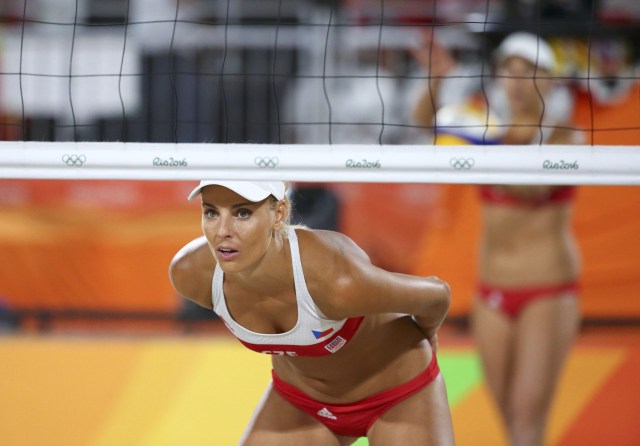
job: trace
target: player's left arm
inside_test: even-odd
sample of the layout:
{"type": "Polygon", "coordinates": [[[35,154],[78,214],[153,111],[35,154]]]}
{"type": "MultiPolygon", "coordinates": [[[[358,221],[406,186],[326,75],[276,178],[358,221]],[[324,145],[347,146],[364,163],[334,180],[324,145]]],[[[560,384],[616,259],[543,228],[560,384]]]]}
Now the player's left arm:
{"type": "Polygon", "coordinates": [[[311,276],[307,283],[310,292],[319,308],[329,317],[333,319],[388,313],[400,313],[412,315],[418,325],[430,340],[434,337],[445,318],[450,305],[450,289],[448,284],[434,276],[424,277],[391,272],[373,265],[366,254],[348,236],[329,232],[316,241],[312,256],[315,267],[305,269],[305,277],[308,269],[311,276]]]}

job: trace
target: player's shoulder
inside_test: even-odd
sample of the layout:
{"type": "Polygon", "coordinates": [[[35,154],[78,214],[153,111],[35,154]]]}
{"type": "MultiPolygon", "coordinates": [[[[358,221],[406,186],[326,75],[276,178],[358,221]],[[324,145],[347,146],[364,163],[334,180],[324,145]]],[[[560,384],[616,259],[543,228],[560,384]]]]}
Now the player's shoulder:
{"type": "Polygon", "coordinates": [[[211,307],[210,293],[213,274],[215,267],[215,260],[204,237],[200,237],[187,244],[176,253],[170,264],[169,273],[171,282],[178,293],[184,297],[197,303],[202,306],[209,308],[211,307]]]}
{"type": "Polygon", "coordinates": [[[343,262],[353,260],[360,261],[364,260],[369,261],[367,254],[348,236],[340,232],[325,230],[316,230],[304,228],[295,230],[299,240],[301,255],[304,259],[312,262],[317,261],[324,261],[343,262]]]}
{"type": "Polygon", "coordinates": [[[297,231],[300,242],[300,256],[307,287],[314,297],[320,299],[333,299],[347,293],[358,280],[361,275],[371,267],[371,262],[367,254],[348,236],[338,232],[322,230],[312,230],[308,231],[297,231]]]}
{"type": "Polygon", "coordinates": [[[345,317],[344,311],[345,299],[351,299],[361,282],[360,277],[372,267],[368,256],[351,238],[344,234],[338,232],[322,230],[297,230],[300,247],[300,256],[307,288],[315,303],[327,317],[338,319],[345,317]]]}

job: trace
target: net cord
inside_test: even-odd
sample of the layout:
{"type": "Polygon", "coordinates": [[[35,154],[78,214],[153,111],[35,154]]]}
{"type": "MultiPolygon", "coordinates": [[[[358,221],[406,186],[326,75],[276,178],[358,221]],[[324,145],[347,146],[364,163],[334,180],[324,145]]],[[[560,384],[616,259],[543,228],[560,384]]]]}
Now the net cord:
{"type": "Polygon", "coordinates": [[[481,184],[640,185],[640,150],[633,146],[561,146],[553,145],[519,146],[349,145],[300,145],[157,143],[90,142],[4,142],[0,143],[0,178],[6,179],[131,180],[198,180],[206,178],[233,180],[284,180],[302,182],[440,183],[481,184]]]}

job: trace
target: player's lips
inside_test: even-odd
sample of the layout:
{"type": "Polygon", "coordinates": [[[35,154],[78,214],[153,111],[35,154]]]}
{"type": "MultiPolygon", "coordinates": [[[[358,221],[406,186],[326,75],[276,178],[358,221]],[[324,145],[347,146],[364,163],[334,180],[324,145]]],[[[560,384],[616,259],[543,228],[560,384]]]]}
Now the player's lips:
{"type": "Polygon", "coordinates": [[[238,253],[238,250],[235,249],[230,247],[218,247],[217,250],[218,254],[222,260],[230,260],[234,258],[238,253]]]}

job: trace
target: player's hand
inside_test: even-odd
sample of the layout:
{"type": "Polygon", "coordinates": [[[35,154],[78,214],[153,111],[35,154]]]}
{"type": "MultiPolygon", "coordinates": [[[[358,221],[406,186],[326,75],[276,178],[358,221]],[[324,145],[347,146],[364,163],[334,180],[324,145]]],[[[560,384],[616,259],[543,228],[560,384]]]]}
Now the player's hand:
{"type": "Polygon", "coordinates": [[[444,76],[454,69],[456,62],[449,50],[443,46],[435,36],[432,28],[426,28],[421,31],[421,43],[420,47],[411,49],[411,53],[419,64],[421,65],[425,72],[429,73],[433,77],[439,77],[444,76]]]}

